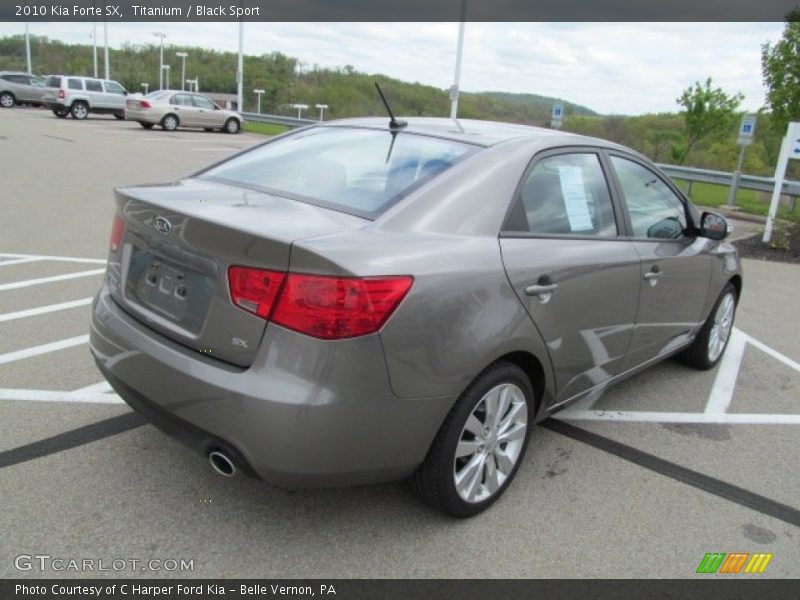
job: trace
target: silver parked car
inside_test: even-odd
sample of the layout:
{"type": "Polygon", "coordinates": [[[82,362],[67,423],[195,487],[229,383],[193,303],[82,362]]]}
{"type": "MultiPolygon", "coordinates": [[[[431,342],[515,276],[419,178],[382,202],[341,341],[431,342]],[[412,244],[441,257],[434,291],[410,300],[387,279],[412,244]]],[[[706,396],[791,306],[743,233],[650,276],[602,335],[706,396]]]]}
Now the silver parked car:
{"type": "Polygon", "coordinates": [[[40,105],[44,94],[47,90],[44,79],[38,76],[20,72],[4,71],[0,71],[0,107],[5,108],[10,108],[17,104],[21,105],[28,104],[36,106],[40,105]]]}
{"type": "Polygon", "coordinates": [[[181,91],[159,90],[142,97],[128,99],[126,104],[125,119],[139,122],[145,129],[150,129],[155,125],[159,125],[166,131],[173,131],[180,127],[202,128],[207,131],[218,130],[234,134],[240,131],[243,118],[239,113],[221,108],[209,98],[201,94],[181,91]]]}
{"type": "Polygon", "coordinates": [[[627,148],[596,139],[530,127],[464,120],[412,119],[407,123],[371,118],[324,123],[285,134],[174,183],[118,189],[106,279],[92,306],[91,348],[101,372],[131,407],[208,457],[214,470],[229,476],[238,469],[287,486],[360,484],[410,477],[423,500],[457,517],[483,511],[505,491],[521,463],[535,422],[672,355],[699,369],[713,368],[726,348],[742,286],[740,263],[722,216],[699,212],[650,161],[627,148]]]}
{"type": "Polygon", "coordinates": [[[64,118],[71,114],[73,118],[80,120],[86,119],[90,113],[101,114],[111,114],[118,119],[124,119],[125,99],[128,93],[123,86],[116,81],[77,76],[51,75],[46,77],[46,85],[50,88],[42,99],[44,106],[50,109],[57,117],[64,118]]]}

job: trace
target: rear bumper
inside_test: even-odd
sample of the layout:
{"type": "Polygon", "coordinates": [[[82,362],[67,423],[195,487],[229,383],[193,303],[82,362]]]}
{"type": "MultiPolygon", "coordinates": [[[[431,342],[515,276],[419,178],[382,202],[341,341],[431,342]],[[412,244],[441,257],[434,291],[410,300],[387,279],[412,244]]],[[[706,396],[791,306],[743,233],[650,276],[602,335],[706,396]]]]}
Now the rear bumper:
{"type": "Polygon", "coordinates": [[[70,108],[61,101],[55,100],[42,100],[41,102],[43,106],[49,109],[56,110],[67,110],[70,108]]]}
{"type": "Polygon", "coordinates": [[[293,487],[355,485],[400,479],[411,474],[425,456],[431,442],[454,399],[441,397],[418,400],[399,399],[392,393],[378,335],[327,343],[270,324],[252,367],[244,370],[178,345],[131,318],[113,300],[104,285],[93,304],[90,344],[99,368],[122,398],[132,407],[163,430],[204,455],[215,449],[226,449],[242,469],[274,483],[293,487]]]}
{"type": "Polygon", "coordinates": [[[151,111],[138,110],[125,108],[125,119],[133,121],[156,124],[160,122],[160,118],[151,111]]]}

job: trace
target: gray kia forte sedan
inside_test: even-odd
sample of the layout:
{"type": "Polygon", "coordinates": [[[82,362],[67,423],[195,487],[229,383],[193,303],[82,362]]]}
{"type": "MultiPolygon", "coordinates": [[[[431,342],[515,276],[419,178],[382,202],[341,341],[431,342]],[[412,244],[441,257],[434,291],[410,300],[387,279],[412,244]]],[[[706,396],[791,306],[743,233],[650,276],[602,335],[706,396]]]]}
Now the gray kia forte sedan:
{"type": "Polygon", "coordinates": [[[107,276],[93,305],[91,348],[100,369],[123,399],[149,420],[208,457],[214,470],[228,476],[239,470],[288,487],[354,485],[409,477],[422,499],[456,517],[471,516],[490,506],[507,488],[522,462],[535,422],[671,355],[700,370],[714,367],[726,348],[742,286],[740,264],[723,217],[698,211],[650,161],[631,150],[601,140],[530,127],[464,120],[412,119],[407,122],[371,118],[322,123],[277,137],[177,182],[117,189],[107,276]]]}

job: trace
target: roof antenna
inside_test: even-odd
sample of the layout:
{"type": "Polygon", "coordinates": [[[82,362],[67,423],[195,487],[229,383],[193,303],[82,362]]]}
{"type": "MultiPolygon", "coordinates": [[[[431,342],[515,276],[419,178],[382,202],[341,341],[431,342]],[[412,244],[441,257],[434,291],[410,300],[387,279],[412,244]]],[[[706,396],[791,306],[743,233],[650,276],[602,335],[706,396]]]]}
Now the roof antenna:
{"type": "Polygon", "coordinates": [[[390,129],[401,129],[407,126],[409,124],[405,121],[399,121],[397,120],[378,83],[375,81],[375,86],[388,113],[390,117],[390,121],[389,125],[390,129]]]}

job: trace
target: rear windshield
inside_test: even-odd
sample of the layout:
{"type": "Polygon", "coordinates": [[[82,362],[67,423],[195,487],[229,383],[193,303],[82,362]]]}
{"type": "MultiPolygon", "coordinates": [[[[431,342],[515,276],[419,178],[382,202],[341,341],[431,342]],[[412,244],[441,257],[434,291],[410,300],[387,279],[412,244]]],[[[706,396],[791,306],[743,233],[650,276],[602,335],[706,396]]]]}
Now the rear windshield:
{"type": "Polygon", "coordinates": [[[372,219],[414,189],[429,181],[460,160],[477,151],[479,147],[448,140],[400,132],[394,134],[388,131],[338,127],[316,127],[266,144],[231,159],[202,173],[201,177],[245,186],[372,219]]]}

